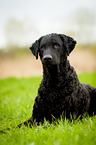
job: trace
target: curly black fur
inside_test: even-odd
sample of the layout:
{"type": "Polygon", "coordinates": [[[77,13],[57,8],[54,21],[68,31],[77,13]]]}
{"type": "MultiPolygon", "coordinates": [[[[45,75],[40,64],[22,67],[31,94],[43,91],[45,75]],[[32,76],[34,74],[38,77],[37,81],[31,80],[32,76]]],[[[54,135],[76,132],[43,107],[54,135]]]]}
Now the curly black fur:
{"type": "MultiPolygon", "coordinates": [[[[68,36],[61,34],[50,34],[42,37],[34,43],[30,49],[36,58],[37,60],[39,54],[43,67],[43,77],[42,81],[38,90],[38,95],[35,100],[35,104],[34,102],[32,117],[28,120],[23,123],[26,125],[30,122],[32,124],[33,122],[37,122],[37,124],[44,121],[44,117],[45,119],[51,122],[53,118],[54,118],[58,119],[62,114],[66,114],[66,118],[70,118],[70,115],[76,114],[76,116],[82,115],[86,112],[88,112],[90,116],[91,115],[96,114],[96,88],[86,84],[80,83],[76,73],[73,67],[72,67],[67,59],[67,57],[75,47],[76,41],[72,38],[68,36]]],[[[22,124],[17,125],[20,127],[22,124]]]]}

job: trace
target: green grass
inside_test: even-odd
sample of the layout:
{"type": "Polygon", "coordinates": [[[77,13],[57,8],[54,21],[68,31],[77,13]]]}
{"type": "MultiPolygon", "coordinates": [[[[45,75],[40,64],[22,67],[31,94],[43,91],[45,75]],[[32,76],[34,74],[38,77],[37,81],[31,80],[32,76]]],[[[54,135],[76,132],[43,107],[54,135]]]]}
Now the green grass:
{"type": "MultiPolygon", "coordinates": [[[[0,82],[0,132],[1,130],[0,137],[0,145],[51,145],[96,145],[96,116],[90,117],[85,117],[81,120],[78,119],[74,121],[70,122],[67,119],[63,120],[61,119],[57,125],[51,124],[45,121],[44,125],[36,126],[35,125],[32,129],[24,126],[23,125],[21,129],[16,128],[12,128],[11,127],[15,126],[19,123],[22,122],[27,119],[31,116],[31,112],[34,101],[34,99],[37,93],[37,90],[39,86],[41,79],[41,77],[32,78],[11,78],[1,79],[0,82]],[[12,129],[6,130],[7,126],[8,127],[12,129]],[[43,126],[47,126],[44,129],[43,126]]],[[[80,82],[84,82],[93,86],[96,87],[96,73],[84,73],[79,75],[80,82]]]]}

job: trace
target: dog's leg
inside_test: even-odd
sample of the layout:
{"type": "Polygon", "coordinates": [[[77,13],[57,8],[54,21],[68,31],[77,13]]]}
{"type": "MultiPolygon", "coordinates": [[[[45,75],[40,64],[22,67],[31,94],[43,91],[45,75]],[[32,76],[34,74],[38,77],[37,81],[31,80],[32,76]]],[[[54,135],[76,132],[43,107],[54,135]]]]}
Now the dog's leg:
{"type": "Polygon", "coordinates": [[[90,116],[96,115],[96,88],[92,87],[91,86],[92,91],[91,96],[90,104],[88,112],[90,116]]]}
{"type": "Polygon", "coordinates": [[[22,123],[18,124],[19,129],[23,124],[26,126],[32,127],[32,126],[34,122],[33,117],[30,118],[22,123]]]}

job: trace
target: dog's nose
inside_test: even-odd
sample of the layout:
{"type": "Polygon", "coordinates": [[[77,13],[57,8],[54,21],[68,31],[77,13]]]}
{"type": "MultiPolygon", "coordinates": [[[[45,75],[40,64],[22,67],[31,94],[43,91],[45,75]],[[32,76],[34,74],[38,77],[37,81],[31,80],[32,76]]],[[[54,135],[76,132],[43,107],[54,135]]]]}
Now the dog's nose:
{"type": "Polygon", "coordinates": [[[43,57],[43,61],[46,62],[51,62],[52,60],[52,56],[50,55],[46,55],[43,57]]]}

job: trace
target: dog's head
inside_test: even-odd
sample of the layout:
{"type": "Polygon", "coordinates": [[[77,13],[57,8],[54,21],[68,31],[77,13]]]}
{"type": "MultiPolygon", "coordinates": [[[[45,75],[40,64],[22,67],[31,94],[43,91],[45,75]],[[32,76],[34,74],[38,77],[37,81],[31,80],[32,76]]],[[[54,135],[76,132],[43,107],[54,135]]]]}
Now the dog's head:
{"type": "Polygon", "coordinates": [[[62,56],[63,57],[64,57],[69,55],[74,48],[76,43],[76,41],[72,38],[68,36],[61,34],[55,34],[53,33],[45,36],[43,36],[39,39],[35,41],[30,48],[30,49],[35,57],[37,58],[35,59],[38,59],[38,55],[39,55],[42,62],[43,63],[48,64],[46,65],[51,64],[59,64],[62,56]]]}

